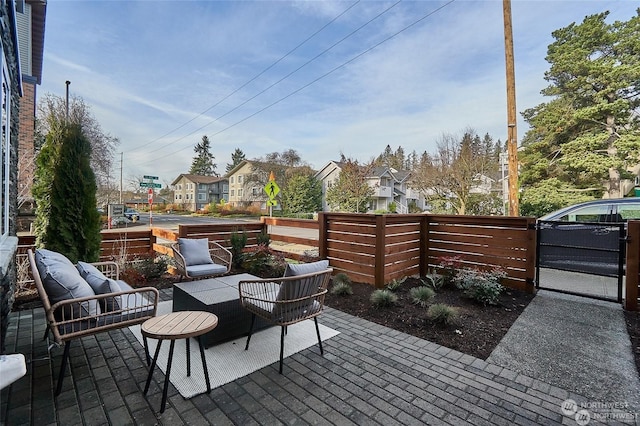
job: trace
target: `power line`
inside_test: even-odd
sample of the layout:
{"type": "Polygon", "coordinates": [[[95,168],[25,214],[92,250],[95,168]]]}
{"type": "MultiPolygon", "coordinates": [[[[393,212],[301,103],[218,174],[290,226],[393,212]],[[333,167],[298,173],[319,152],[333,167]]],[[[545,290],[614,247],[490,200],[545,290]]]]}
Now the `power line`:
{"type": "MultiPolygon", "coordinates": [[[[148,152],[149,153],[157,152],[170,145],[176,142],[184,139],[192,135],[237,110],[259,96],[288,78],[300,70],[337,46],[389,11],[401,2],[403,0],[399,0],[387,8],[347,35],[324,50],[297,68],[256,94],[220,116],[219,116],[200,127],[185,135],[175,140],[148,152]]],[[[187,147],[180,149],[180,151],[187,148],[187,147]]]]}
{"type": "MultiPolygon", "coordinates": [[[[281,98],[253,113],[217,132],[210,136],[212,138],[248,120],[294,95],[330,75],[349,64],[383,44],[409,29],[453,3],[457,0],[451,0],[443,5],[428,13],[402,29],[379,42],[338,66],[329,71],[281,98]]],[[[191,147],[185,147],[141,164],[145,164],[159,160],[175,154],[191,147]]]]}
{"type": "MultiPolygon", "coordinates": [[[[358,4],[362,0],[356,0],[355,2],[316,31],[284,55],[246,82],[200,113],[191,119],[181,125],[158,137],[130,151],[130,152],[134,152],[159,140],[167,136],[184,127],[203,115],[223,102],[257,79],[276,65],[289,56],[341,17],[358,4]]],[[[175,142],[193,134],[193,132],[176,140],[175,142]]]]}

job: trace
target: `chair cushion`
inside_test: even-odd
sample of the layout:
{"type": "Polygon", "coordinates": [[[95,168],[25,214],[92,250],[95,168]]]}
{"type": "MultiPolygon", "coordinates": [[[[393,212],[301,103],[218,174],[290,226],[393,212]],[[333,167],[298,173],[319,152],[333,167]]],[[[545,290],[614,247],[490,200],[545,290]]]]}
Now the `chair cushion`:
{"type": "Polygon", "coordinates": [[[209,247],[209,243],[207,238],[199,239],[178,238],[178,242],[181,255],[185,258],[186,266],[208,264],[212,264],[214,263],[210,256],[209,247]]]}
{"type": "MultiPolygon", "coordinates": [[[[121,290],[116,281],[108,278],[99,270],[94,265],[80,261],[76,266],[80,274],[91,287],[96,295],[120,292],[121,290]]],[[[119,296],[115,296],[99,300],[100,305],[102,312],[110,312],[115,310],[119,310],[121,305],[119,296]]]]}
{"type": "MultiPolygon", "coordinates": [[[[92,288],[82,277],[74,265],[66,257],[59,253],[44,249],[37,249],[35,255],[36,265],[45,290],[50,301],[53,304],[63,300],[94,296],[95,294],[92,288]]],[[[96,300],[84,301],[73,309],[73,313],[74,318],[81,316],[93,316],[101,312],[96,300]]]]}
{"type": "Polygon", "coordinates": [[[223,274],[227,272],[227,268],[223,265],[212,263],[210,264],[201,264],[197,265],[187,266],[186,270],[189,276],[193,277],[197,277],[210,275],[223,274]]]}
{"type": "Polygon", "coordinates": [[[329,267],[329,261],[327,260],[318,261],[309,263],[292,264],[288,263],[285,270],[284,275],[285,277],[290,276],[294,276],[317,272],[323,271],[329,267]]]}

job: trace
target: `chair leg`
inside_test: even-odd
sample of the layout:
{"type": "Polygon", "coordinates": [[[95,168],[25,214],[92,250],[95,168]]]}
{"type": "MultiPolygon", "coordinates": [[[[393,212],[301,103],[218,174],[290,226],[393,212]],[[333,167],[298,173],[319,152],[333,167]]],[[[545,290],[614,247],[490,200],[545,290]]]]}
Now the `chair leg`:
{"type": "Polygon", "coordinates": [[[314,319],[318,341],[321,355],[323,355],[323,348],[318,324],[317,317],[314,317],[314,319]]]}
{"type": "Polygon", "coordinates": [[[256,316],[253,312],[251,318],[251,323],[245,346],[245,350],[248,350],[249,344],[251,337],[255,321],[255,318],[256,316]]]}
{"type": "Polygon", "coordinates": [[[49,324],[47,324],[42,340],[45,341],[47,339],[49,330],[50,330],[50,328],[49,324]]]}
{"type": "Polygon", "coordinates": [[[58,380],[55,395],[56,397],[61,393],[63,381],[67,364],[68,363],[70,344],[71,346],[71,341],[66,341],[65,346],[63,353],[58,380]]]}
{"type": "Polygon", "coordinates": [[[284,343],[284,339],[286,331],[286,327],[282,325],[281,332],[281,342],[280,355],[279,374],[282,374],[283,370],[283,361],[284,343]]]}

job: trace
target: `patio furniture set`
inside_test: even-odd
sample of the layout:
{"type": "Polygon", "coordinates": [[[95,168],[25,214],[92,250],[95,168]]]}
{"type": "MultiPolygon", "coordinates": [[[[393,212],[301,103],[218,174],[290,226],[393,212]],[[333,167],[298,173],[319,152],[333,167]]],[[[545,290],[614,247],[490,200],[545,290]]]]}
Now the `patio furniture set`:
{"type": "Polygon", "coordinates": [[[144,392],[147,394],[162,342],[169,339],[170,346],[160,411],[164,412],[175,342],[179,339],[187,339],[187,376],[191,375],[189,339],[194,338],[198,341],[208,393],[211,389],[203,349],[244,335],[248,336],[244,350],[248,350],[253,332],[274,325],[281,326],[280,358],[279,371],[282,375],[284,344],[287,326],[313,317],[321,355],[323,351],[317,319],[323,308],[325,295],[332,272],[327,260],[304,264],[288,264],[283,278],[261,279],[250,274],[225,275],[230,272],[232,254],[219,244],[203,239],[179,239],[172,247],[179,274],[191,280],[174,284],[173,313],[156,317],[159,294],[157,289],[151,287],[133,288],[119,278],[119,269],[115,262],[73,263],[60,253],[44,249],[29,250],[28,255],[34,280],[46,314],[47,326],[43,340],[51,333],[55,345],[64,345],[63,357],[58,378],[55,397],[61,393],[71,342],[78,338],[140,324],[147,362],[150,366],[144,392]],[[152,361],[150,357],[147,337],[159,340],[152,361]]]}

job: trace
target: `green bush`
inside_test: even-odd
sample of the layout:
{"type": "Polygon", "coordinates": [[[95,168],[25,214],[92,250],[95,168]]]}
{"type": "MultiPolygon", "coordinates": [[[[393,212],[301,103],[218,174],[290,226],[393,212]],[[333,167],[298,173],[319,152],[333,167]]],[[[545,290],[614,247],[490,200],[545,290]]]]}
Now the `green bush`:
{"type": "Polygon", "coordinates": [[[455,324],[457,319],[458,312],[457,312],[456,308],[449,306],[445,304],[435,304],[430,306],[427,312],[427,315],[430,320],[436,323],[448,325],[455,324]]]}
{"type": "Polygon", "coordinates": [[[425,286],[415,287],[410,289],[409,294],[413,303],[418,304],[424,307],[427,305],[428,301],[432,299],[435,295],[434,290],[429,287],[425,286]]]}
{"type": "Polygon", "coordinates": [[[147,257],[136,261],[132,264],[132,268],[139,272],[143,276],[147,279],[145,280],[156,279],[162,277],[167,271],[168,264],[168,260],[167,256],[158,256],[154,258],[147,257]]]}
{"type": "Polygon", "coordinates": [[[340,283],[345,283],[351,285],[352,281],[351,280],[347,274],[343,272],[340,272],[334,276],[332,280],[334,285],[340,283]]]}
{"type": "Polygon", "coordinates": [[[240,267],[242,264],[242,260],[243,250],[246,245],[248,237],[244,231],[239,232],[235,229],[230,236],[230,251],[232,252],[233,262],[233,267],[240,267]]]}
{"type": "Polygon", "coordinates": [[[383,290],[379,289],[372,292],[370,299],[371,303],[376,307],[386,307],[391,306],[397,302],[398,296],[391,291],[385,289],[383,290]]]}
{"type": "Polygon", "coordinates": [[[270,242],[270,236],[267,232],[263,231],[261,233],[256,236],[258,245],[269,246],[270,242]]]}
{"type": "Polygon", "coordinates": [[[341,281],[337,282],[334,281],[331,289],[331,293],[335,295],[343,296],[352,295],[353,291],[350,283],[341,281]]]}
{"type": "Polygon", "coordinates": [[[404,277],[400,279],[394,279],[385,286],[386,289],[393,292],[397,291],[402,285],[405,281],[407,277],[404,277]]]}
{"type": "Polygon", "coordinates": [[[457,287],[463,291],[465,295],[485,305],[497,305],[499,302],[499,298],[504,289],[499,281],[507,275],[500,267],[496,267],[488,271],[481,271],[477,269],[466,268],[458,271],[454,281],[457,287]]]}
{"type": "Polygon", "coordinates": [[[262,245],[246,248],[242,252],[241,263],[241,267],[249,273],[255,275],[265,278],[281,277],[284,273],[286,262],[282,255],[273,251],[266,246],[262,245]]]}
{"type": "Polygon", "coordinates": [[[425,276],[421,281],[423,285],[428,286],[435,291],[439,291],[442,287],[443,288],[446,283],[444,276],[434,271],[432,271],[425,276]]]}

